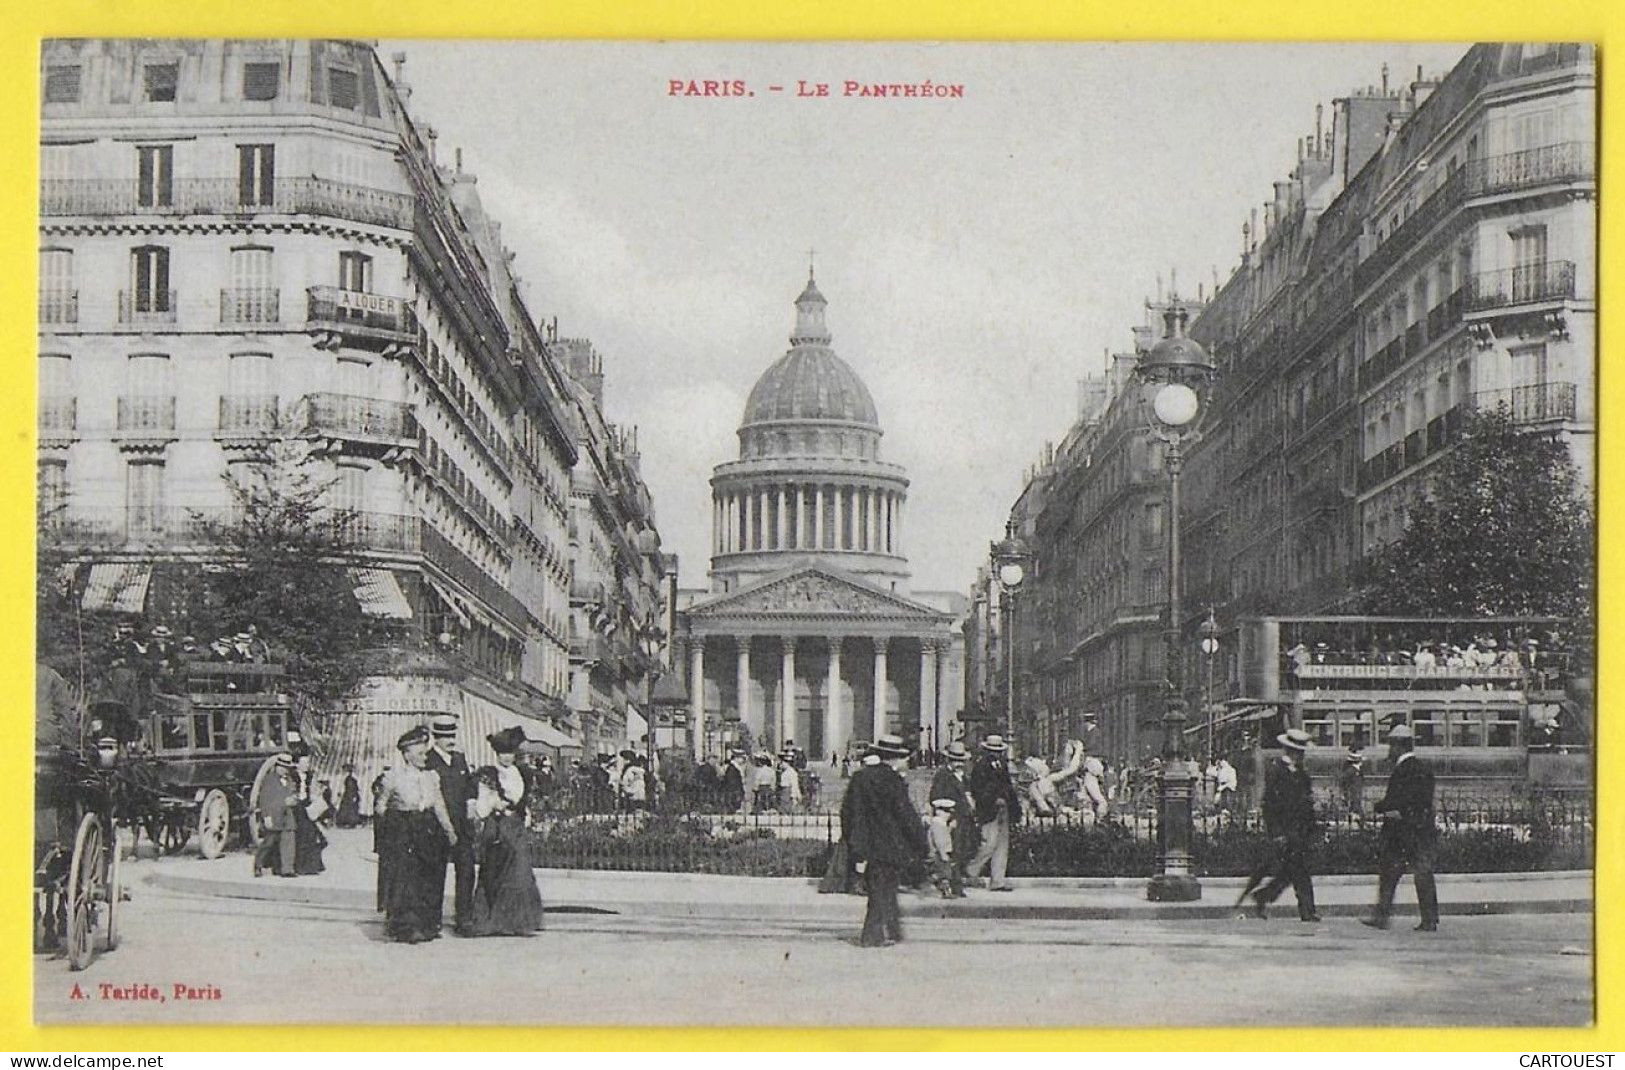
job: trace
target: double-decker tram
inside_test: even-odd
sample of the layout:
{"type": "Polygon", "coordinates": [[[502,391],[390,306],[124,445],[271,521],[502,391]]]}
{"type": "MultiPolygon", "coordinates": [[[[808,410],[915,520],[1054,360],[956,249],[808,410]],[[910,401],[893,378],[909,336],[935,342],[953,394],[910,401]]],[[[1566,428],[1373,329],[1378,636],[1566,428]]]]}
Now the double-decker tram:
{"type": "Polygon", "coordinates": [[[1555,618],[1441,618],[1329,616],[1248,618],[1238,622],[1234,698],[1192,733],[1206,733],[1215,754],[1226,754],[1248,781],[1278,749],[1275,736],[1292,726],[1306,731],[1312,742],[1307,759],[1311,776],[1337,779],[1356,766],[1376,790],[1388,773],[1384,740],[1389,727],[1403,723],[1414,729],[1417,749],[1433,766],[1441,792],[1484,797],[1542,791],[1589,791],[1592,783],[1593,704],[1589,653],[1572,648],[1566,621],[1555,618]]]}

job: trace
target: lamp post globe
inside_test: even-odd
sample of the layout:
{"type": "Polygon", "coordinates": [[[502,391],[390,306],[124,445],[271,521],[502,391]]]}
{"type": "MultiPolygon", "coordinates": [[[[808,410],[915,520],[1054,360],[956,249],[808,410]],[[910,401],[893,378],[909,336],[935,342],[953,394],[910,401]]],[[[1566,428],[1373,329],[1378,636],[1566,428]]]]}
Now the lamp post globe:
{"type": "Polygon", "coordinates": [[[999,581],[1005,588],[1019,588],[1025,577],[1025,571],[1019,563],[1010,562],[1001,566],[999,570],[999,581]]]}
{"type": "Polygon", "coordinates": [[[1007,524],[1005,539],[990,545],[990,554],[1003,595],[1001,600],[1005,618],[1004,639],[1006,663],[1006,715],[1005,734],[1007,741],[1013,744],[1015,739],[1016,680],[1016,595],[1026,576],[1024,564],[1029,558],[1028,549],[1017,533],[1014,517],[1007,524]]]}
{"type": "Polygon", "coordinates": [[[1202,897],[1191,854],[1193,794],[1198,775],[1187,756],[1184,739],[1185,712],[1180,587],[1180,476],[1185,444],[1196,437],[1208,390],[1217,369],[1202,346],[1184,333],[1189,311],[1176,298],[1165,311],[1166,335],[1140,356],[1134,373],[1141,383],[1148,432],[1165,444],[1165,465],[1168,473],[1167,606],[1165,648],[1167,675],[1167,707],[1163,722],[1163,771],[1158,790],[1158,869],[1147,884],[1147,898],[1156,901],[1191,901],[1202,897]]]}

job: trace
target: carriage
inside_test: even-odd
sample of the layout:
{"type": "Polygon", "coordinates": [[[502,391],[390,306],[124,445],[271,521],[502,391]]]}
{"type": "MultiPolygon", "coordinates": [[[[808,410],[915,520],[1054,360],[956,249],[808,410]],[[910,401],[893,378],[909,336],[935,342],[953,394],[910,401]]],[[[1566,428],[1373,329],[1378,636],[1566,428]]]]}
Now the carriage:
{"type": "Polygon", "coordinates": [[[121,881],[117,828],[124,795],[119,774],[120,724],[85,704],[51,668],[39,666],[37,698],[33,945],[36,952],[65,951],[72,970],[83,970],[94,959],[99,932],[106,951],[117,947],[121,881]]]}
{"type": "Polygon", "coordinates": [[[270,774],[277,754],[292,748],[298,736],[290,699],[279,689],[284,670],[280,664],[196,661],[184,664],[175,676],[178,687],[154,695],[144,728],[144,748],[149,754],[132,773],[143,781],[141,825],[164,852],[178,852],[195,836],[203,858],[219,858],[232,844],[257,844],[260,830],[252,818],[262,786],[270,774]]]}

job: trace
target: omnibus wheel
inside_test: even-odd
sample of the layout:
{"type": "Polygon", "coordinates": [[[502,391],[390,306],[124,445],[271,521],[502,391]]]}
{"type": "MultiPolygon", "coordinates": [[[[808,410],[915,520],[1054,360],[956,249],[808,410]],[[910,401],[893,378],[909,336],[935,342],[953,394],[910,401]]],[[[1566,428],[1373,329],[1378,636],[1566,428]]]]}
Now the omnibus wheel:
{"type": "Polygon", "coordinates": [[[248,838],[251,847],[257,851],[262,835],[258,816],[259,810],[259,799],[264,783],[273,773],[277,756],[266,757],[257,771],[248,795],[246,807],[248,838]]]}
{"type": "Polygon", "coordinates": [[[106,869],[106,844],[99,816],[88,812],[81,820],[76,836],[67,889],[67,947],[70,970],[82,970],[90,964],[94,953],[94,919],[97,900],[105,893],[104,880],[106,869]]]}
{"type": "Polygon", "coordinates": [[[207,792],[198,810],[197,829],[201,853],[204,858],[212,860],[219,857],[225,852],[230,830],[231,808],[226,794],[218,787],[207,792]]]}

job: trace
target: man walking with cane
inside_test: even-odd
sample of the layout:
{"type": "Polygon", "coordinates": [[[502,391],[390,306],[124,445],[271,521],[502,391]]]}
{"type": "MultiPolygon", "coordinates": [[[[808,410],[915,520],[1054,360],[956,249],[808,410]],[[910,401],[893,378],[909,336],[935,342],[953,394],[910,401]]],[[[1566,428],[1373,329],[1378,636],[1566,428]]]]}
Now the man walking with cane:
{"type": "Polygon", "coordinates": [[[1389,753],[1392,764],[1385,795],[1375,805],[1374,810],[1384,819],[1379,848],[1379,892],[1374,914],[1361,923],[1384,930],[1389,924],[1393,900],[1400,877],[1408,867],[1413,875],[1421,918],[1417,931],[1432,932],[1438,930],[1439,912],[1433,868],[1437,837],[1434,809],[1434,772],[1414,754],[1414,733],[1411,727],[1401,723],[1389,731],[1389,753]]]}
{"type": "Polygon", "coordinates": [[[976,879],[984,867],[989,867],[989,888],[994,891],[1014,891],[1007,878],[1011,826],[1020,813],[1020,798],[1012,784],[1006,756],[1009,748],[1001,735],[991,734],[979,744],[982,753],[971,769],[968,784],[974,803],[976,820],[980,823],[981,846],[967,867],[968,878],[976,879]]]}

